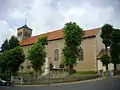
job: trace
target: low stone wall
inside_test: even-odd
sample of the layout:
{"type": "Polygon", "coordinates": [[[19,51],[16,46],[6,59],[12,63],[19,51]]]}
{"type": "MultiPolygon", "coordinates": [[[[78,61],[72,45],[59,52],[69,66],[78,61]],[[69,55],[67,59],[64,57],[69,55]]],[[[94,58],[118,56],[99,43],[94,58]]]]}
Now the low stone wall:
{"type": "Polygon", "coordinates": [[[87,76],[77,77],[73,77],[69,76],[64,78],[44,78],[46,77],[39,79],[35,79],[23,82],[23,84],[50,84],[59,83],[72,82],[79,81],[93,79],[101,77],[98,75],[90,75],[92,76],[87,76]]]}
{"type": "Polygon", "coordinates": [[[114,75],[120,75],[120,71],[116,70],[113,71],[114,75]]]}

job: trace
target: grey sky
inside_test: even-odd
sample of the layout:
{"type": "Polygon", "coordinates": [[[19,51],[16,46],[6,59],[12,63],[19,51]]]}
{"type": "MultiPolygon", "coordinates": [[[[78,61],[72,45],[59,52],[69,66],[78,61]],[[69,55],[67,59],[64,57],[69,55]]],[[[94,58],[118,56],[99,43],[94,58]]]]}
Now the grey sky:
{"type": "Polygon", "coordinates": [[[0,31],[1,29],[0,36],[0,45],[2,44],[5,39],[10,37],[12,35],[16,35],[16,28],[20,27],[20,26],[24,25],[25,18],[27,18],[27,23],[32,29],[33,27],[33,35],[35,35],[50,31],[58,29],[63,28],[65,23],[70,21],[74,21],[78,23],[83,29],[87,29],[99,27],[103,25],[105,23],[109,23],[113,25],[117,28],[120,28],[120,0],[0,0],[0,31]]]}

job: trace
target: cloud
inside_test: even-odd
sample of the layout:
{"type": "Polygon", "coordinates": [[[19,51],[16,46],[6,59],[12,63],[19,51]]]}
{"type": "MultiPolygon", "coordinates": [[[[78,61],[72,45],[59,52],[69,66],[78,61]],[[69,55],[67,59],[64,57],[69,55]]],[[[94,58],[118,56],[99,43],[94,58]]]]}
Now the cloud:
{"type": "Polygon", "coordinates": [[[25,18],[26,12],[23,12],[16,9],[13,9],[13,11],[11,11],[10,16],[12,19],[18,19],[19,20],[25,18]]]}
{"type": "Polygon", "coordinates": [[[2,40],[0,43],[7,38],[12,35],[15,35],[16,31],[15,29],[25,24],[25,18],[27,18],[27,22],[28,26],[33,29],[33,35],[35,35],[46,32],[58,29],[63,28],[65,23],[70,21],[74,21],[78,23],[83,29],[86,29],[98,27],[102,26],[105,23],[109,23],[114,25],[115,27],[120,28],[120,17],[119,19],[120,13],[119,9],[120,7],[120,2],[117,0],[74,0],[8,0],[1,0],[2,3],[0,3],[0,27],[1,32],[0,35],[0,39],[2,40]],[[9,36],[8,34],[9,31],[9,36]]]}
{"type": "Polygon", "coordinates": [[[2,20],[0,20],[0,31],[1,29],[0,36],[0,46],[6,38],[10,38],[11,35],[15,34],[14,30],[15,32],[15,30],[9,27],[9,25],[6,21],[2,20]]]}

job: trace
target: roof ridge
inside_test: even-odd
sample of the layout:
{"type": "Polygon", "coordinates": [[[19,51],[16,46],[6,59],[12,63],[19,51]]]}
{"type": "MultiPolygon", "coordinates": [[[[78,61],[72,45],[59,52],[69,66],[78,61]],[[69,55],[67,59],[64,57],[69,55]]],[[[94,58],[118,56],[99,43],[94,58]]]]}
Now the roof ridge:
{"type": "MultiPolygon", "coordinates": [[[[48,32],[37,35],[33,36],[32,37],[34,37],[47,34],[59,31],[63,30],[62,29],[58,29],[58,30],[48,32]]],[[[30,38],[31,38],[31,37],[30,37],[30,38]]]]}
{"type": "MultiPolygon", "coordinates": [[[[45,32],[47,33],[42,33],[38,35],[32,36],[33,37],[43,35],[55,32],[63,30],[63,27],[62,29],[58,29],[53,31],[45,32]]],[[[83,31],[88,31],[97,29],[101,29],[99,28],[94,28],[85,30],[83,31]]]]}
{"type": "Polygon", "coordinates": [[[58,30],[50,31],[42,34],[38,34],[41,35],[47,34],[51,33],[63,30],[64,29],[56,29],[58,30]]]}
{"type": "Polygon", "coordinates": [[[93,28],[84,30],[84,31],[88,31],[98,29],[100,29],[100,27],[96,28],[93,28]]]}

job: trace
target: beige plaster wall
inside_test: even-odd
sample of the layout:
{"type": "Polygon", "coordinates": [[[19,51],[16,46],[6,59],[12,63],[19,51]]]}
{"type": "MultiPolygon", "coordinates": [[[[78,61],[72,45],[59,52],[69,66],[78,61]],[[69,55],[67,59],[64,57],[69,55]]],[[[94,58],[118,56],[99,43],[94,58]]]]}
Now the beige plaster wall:
{"type": "Polygon", "coordinates": [[[98,56],[98,55],[103,48],[104,50],[104,43],[103,45],[102,40],[100,36],[101,32],[101,31],[97,33],[96,36],[96,53],[97,51],[96,55],[98,56]]]}
{"type": "Polygon", "coordinates": [[[64,45],[64,39],[58,39],[60,40],[49,41],[47,46],[46,47],[47,56],[50,60],[50,62],[54,63],[54,55],[55,49],[58,49],[59,51],[59,64],[61,62],[62,54],[62,49],[64,45]]]}
{"type": "Polygon", "coordinates": [[[96,71],[96,38],[94,37],[90,38],[87,38],[83,40],[82,44],[83,52],[84,54],[82,55],[84,55],[83,60],[84,61],[77,61],[77,63],[75,67],[76,70],[79,71],[96,71]]]}
{"type": "MultiPolygon", "coordinates": [[[[92,38],[87,38],[83,40],[82,45],[81,45],[83,49],[84,55],[83,59],[85,60],[81,61],[77,61],[77,63],[75,67],[74,68],[78,71],[96,71],[97,69],[97,64],[96,59],[97,53],[95,52],[97,52],[96,48],[97,48],[96,42],[97,43],[96,39],[97,41],[96,37],[90,37],[92,38]]],[[[54,53],[55,49],[59,49],[59,63],[61,62],[62,54],[62,49],[64,45],[64,39],[58,39],[60,40],[49,41],[48,44],[45,49],[47,53],[47,57],[51,59],[50,60],[53,64],[54,62],[54,53]]],[[[23,49],[25,54],[27,55],[28,51],[31,47],[32,46],[26,46],[22,47],[23,49]]],[[[22,64],[25,66],[30,63],[27,61],[29,60],[27,60],[22,64]]]]}

